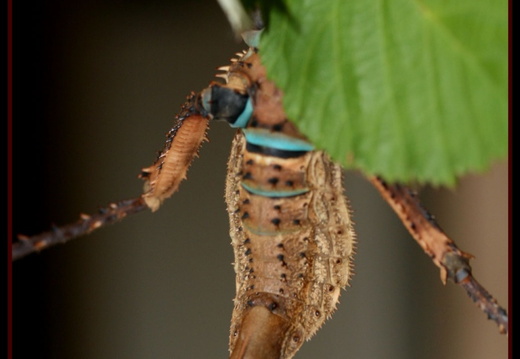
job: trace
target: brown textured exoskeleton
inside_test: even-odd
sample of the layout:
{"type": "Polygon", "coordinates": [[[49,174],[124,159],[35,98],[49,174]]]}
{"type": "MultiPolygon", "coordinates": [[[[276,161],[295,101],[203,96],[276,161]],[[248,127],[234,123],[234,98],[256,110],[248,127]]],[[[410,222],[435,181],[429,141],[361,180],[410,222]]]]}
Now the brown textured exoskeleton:
{"type": "MultiPolygon", "coordinates": [[[[128,214],[147,208],[155,211],[164,200],[176,191],[205,136],[209,119],[224,119],[238,129],[228,167],[226,198],[230,218],[232,243],[235,251],[236,295],[230,334],[231,358],[290,358],[319,328],[334,310],[341,290],[348,282],[354,243],[353,229],[343,191],[340,167],[331,161],[325,153],[315,149],[286,117],[282,105],[282,92],[267,78],[256,47],[252,47],[223,69],[226,84],[214,83],[199,94],[192,94],[183,108],[176,125],[170,132],[166,146],[153,165],[142,170],[142,176],[146,181],[145,193],[137,199],[113,204],[102,213],[92,216],[83,216],[79,222],[49,234],[27,238],[13,248],[16,257],[90,231],[128,214]]],[[[397,185],[391,185],[376,177],[371,180],[395,209],[414,237],[442,270],[443,280],[449,278],[462,285],[504,332],[507,327],[507,316],[490,295],[473,279],[468,262],[469,256],[458,249],[419,205],[411,192],[397,185]]]]}
{"type": "Polygon", "coordinates": [[[256,48],[252,47],[228,67],[223,68],[226,85],[214,83],[200,94],[191,96],[179,119],[181,124],[172,131],[171,141],[153,166],[142,170],[148,184],[143,199],[152,210],[157,209],[162,200],[174,192],[180,179],[184,177],[186,154],[192,157],[204,137],[208,118],[226,120],[234,127],[240,128],[235,137],[228,167],[226,198],[230,220],[230,232],[235,255],[236,295],[231,327],[230,348],[232,358],[291,358],[306,340],[312,336],[331,315],[336,307],[341,289],[348,283],[354,243],[354,234],[343,189],[341,168],[332,162],[324,152],[316,150],[286,117],[282,104],[282,93],[267,78],[256,48]],[[173,148],[179,142],[183,148],[173,148]]]}

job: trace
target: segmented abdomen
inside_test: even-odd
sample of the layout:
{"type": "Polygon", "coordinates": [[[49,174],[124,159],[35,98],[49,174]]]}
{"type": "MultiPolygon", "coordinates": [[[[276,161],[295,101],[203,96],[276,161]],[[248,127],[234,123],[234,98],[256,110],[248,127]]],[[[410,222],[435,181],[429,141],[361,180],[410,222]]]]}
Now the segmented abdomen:
{"type": "Polygon", "coordinates": [[[232,243],[235,251],[235,269],[237,276],[237,293],[231,331],[231,343],[235,341],[239,333],[242,320],[247,310],[255,306],[264,306],[287,321],[281,357],[291,357],[305,340],[311,336],[334,310],[342,287],[346,285],[350,275],[351,257],[353,249],[353,232],[342,185],[341,169],[321,151],[310,151],[300,157],[287,159],[248,152],[244,135],[238,133],[234,141],[228,174],[226,196],[230,218],[232,243]]]}
{"type": "Polygon", "coordinates": [[[335,309],[341,289],[346,286],[350,275],[354,241],[354,236],[346,200],[343,194],[341,168],[330,160],[324,152],[315,150],[313,146],[286,117],[282,104],[282,93],[266,76],[256,48],[251,48],[226,68],[226,84],[213,83],[199,94],[191,95],[177,118],[178,122],[168,135],[167,145],[153,165],[143,170],[141,176],[147,181],[142,199],[152,210],[156,210],[164,199],[176,191],[199,147],[204,138],[209,119],[223,119],[239,130],[234,140],[228,168],[226,195],[231,227],[230,231],[235,254],[236,294],[231,326],[230,347],[232,359],[258,359],[291,358],[306,340],[314,334],[335,309]]]}
{"type": "MultiPolygon", "coordinates": [[[[266,346],[266,343],[254,344],[265,336],[270,336],[271,345],[278,348],[280,358],[291,358],[302,344],[314,334],[335,309],[341,289],[346,286],[350,276],[354,242],[354,236],[347,203],[343,192],[341,168],[330,160],[324,152],[315,150],[285,117],[281,103],[281,95],[271,82],[263,78],[252,92],[253,112],[246,128],[238,131],[234,140],[228,168],[226,198],[230,219],[230,230],[235,256],[235,266],[237,288],[231,328],[230,347],[232,358],[247,357],[248,346],[266,346]],[[264,119],[268,105],[272,110],[266,113],[272,118],[264,119]],[[270,329],[262,329],[266,324],[270,329]]],[[[270,358],[272,354],[257,354],[265,349],[255,349],[255,356],[270,358]]],[[[251,59],[252,63],[257,66],[256,59],[251,59]]]]}

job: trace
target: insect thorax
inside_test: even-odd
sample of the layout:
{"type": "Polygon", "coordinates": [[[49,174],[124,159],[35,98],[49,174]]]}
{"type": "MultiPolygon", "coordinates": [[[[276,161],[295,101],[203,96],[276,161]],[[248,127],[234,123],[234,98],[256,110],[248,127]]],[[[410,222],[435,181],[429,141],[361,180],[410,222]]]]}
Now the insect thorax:
{"type": "Polygon", "coordinates": [[[255,49],[251,49],[226,69],[227,84],[213,84],[201,94],[201,101],[205,110],[214,118],[227,120],[232,126],[238,128],[228,166],[226,197],[230,219],[230,232],[234,249],[237,290],[231,328],[230,350],[234,351],[238,346],[242,353],[255,344],[255,336],[274,335],[274,345],[279,347],[280,358],[291,358],[302,344],[314,334],[335,309],[341,289],[346,286],[350,275],[354,241],[354,235],[347,205],[343,192],[341,168],[330,160],[324,152],[315,150],[313,146],[286,117],[282,104],[282,93],[265,75],[265,70],[255,49]],[[270,327],[269,333],[263,334],[259,326],[270,327]]]}

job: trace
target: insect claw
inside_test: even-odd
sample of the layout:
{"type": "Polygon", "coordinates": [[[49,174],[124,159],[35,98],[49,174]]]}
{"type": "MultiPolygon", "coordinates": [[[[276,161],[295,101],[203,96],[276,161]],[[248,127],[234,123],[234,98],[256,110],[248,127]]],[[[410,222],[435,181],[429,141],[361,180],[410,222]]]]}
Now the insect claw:
{"type": "Polygon", "coordinates": [[[217,70],[222,71],[228,72],[230,68],[230,66],[221,66],[217,68],[217,70]]]}
{"type": "Polygon", "coordinates": [[[226,74],[215,74],[215,77],[220,78],[221,78],[227,81],[228,79],[228,75],[226,74]]]}

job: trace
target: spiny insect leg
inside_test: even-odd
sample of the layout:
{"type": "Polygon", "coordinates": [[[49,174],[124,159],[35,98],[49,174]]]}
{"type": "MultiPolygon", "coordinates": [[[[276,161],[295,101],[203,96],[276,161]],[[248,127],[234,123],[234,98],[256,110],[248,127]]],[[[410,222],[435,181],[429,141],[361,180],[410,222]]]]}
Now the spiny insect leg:
{"type": "Polygon", "coordinates": [[[147,208],[147,206],[141,196],[135,199],[125,200],[115,203],[111,203],[108,207],[100,209],[97,214],[89,215],[82,214],[79,221],[63,226],[55,226],[52,230],[36,235],[28,237],[22,235],[18,236],[19,241],[12,244],[12,260],[16,260],[32,253],[41,251],[60,243],[64,243],[72,239],[89,233],[99,228],[122,219],[131,214],[137,213],[147,208]]]}
{"type": "Polygon", "coordinates": [[[206,138],[206,133],[208,125],[208,117],[200,113],[206,114],[199,102],[200,96],[192,93],[182,108],[175,125],[168,133],[165,147],[153,165],[142,170],[140,177],[146,180],[145,191],[140,197],[111,204],[107,207],[99,210],[98,214],[90,215],[82,214],[79,221],[62,226],[56,226],[51,230],[31,237],[20,235],[19,240],[12,245],[12,259],[16,260],[34,252],[41,251],[59,243],[63,243],[91,232],[106,225],[148,208],[154,211],[158,209],[163,200],[171,196],[178,188],[180,183],[186,176],[187,171],[192,161],[197,155],[200,145],[206,138]]]}
{"type": "Polygon", "coordinates": [[[399,184],[389,184],[380,177],[375,176],[369,178],[372,183],[397,214],[414,239],[432,259],[435,264],[441,269],[441,279],[445,284],[447,277],[465,289],[468,295],[487,316],[497,324],[501,333],[507,333],[508,327],[508,317],[506,312],[486,289],[476,281],[472,274],[472,270],[469,261],[473,256],[460,250],[452,239],[447,236],[435,221],[433,217],[421,204],[413,191],[406,187],[399,184]]]}
{"type": "Polygon", "coordinates": [[[187,171],[193,160],[197,155],[202,142],[206,139],[206,133],[209,122],[209,118],[206,114],[200,102],[200,96],[192,93],[183,107],[181,114],[176,117],[177,121],[175,125],[168,133],[165,147],[153,165],[143,169],[140,177],[146,180],[143,198],[148,206],[152,211],[156,211],[164,200],[177,191],[181,181],[186,178],[187,171]]]}

